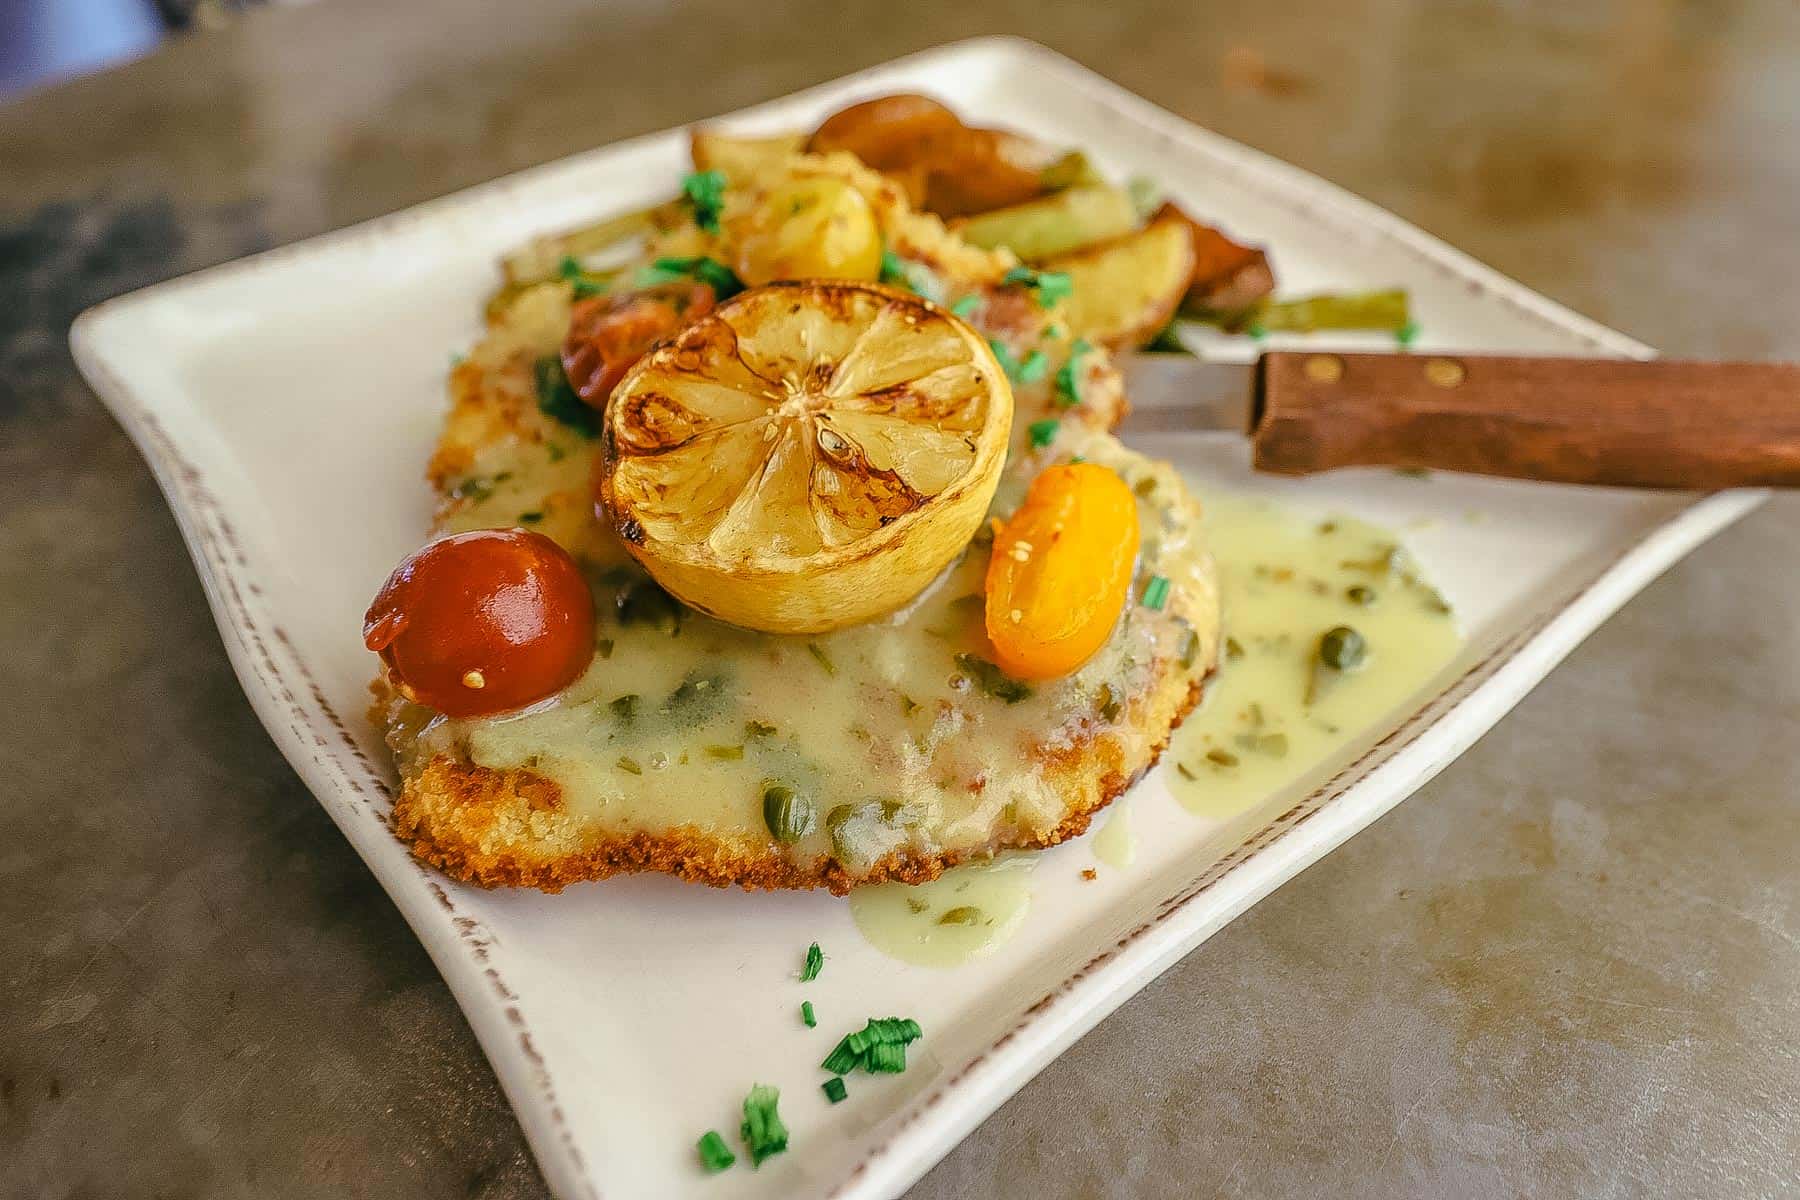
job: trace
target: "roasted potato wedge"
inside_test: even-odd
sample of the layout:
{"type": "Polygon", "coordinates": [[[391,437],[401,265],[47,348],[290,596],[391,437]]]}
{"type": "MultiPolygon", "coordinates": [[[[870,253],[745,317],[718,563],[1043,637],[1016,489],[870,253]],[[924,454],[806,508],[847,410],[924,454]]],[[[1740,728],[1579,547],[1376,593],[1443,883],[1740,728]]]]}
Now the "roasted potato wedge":
{"type": "Polygon", "coordinates": [[[1274,291],[1275,279],[1263,249],[1238,243],[1218,229],[1199,222],[1172,203],[1164,203],[1156,216],[1178,219],[1188,226],[1194,246],[1195,270],[1182,308],[1209,314],[1210,318],[1228,327],[1240,322],[1274,291]]]}
{"type": "Polygon", "coordinates": [[[763,165],[784,160],[801,151],[807,142],[806,135],[797,133],[762,137],[736,137],[696,127],[690,132],[690,147],[693,164],[696,170],[721,170],[729,180],[737,181],[755,175],[763,165]]]}
{"type": "Polygon", "coordinates": [[[954,227],[967,242],[986,249],[1009,248],[1024,262],[1037,262],[1117,238],[1134,230],[1139,223],[1132,201],[1123,189],[1103,185],[1074,187],[1037,199],[973,216],[954,227]]]}
{"type": "Polygon", "coordinates": [[[965,126],[950,109],[928,96],[898,93],[859,103],[830,116],[812,135],[805,148],[814,153],[844,151],[899,182],[915,205],[946,218],[1013,205],[1037,197],[1066,179],[1082,177],[1086,164],[1030,138],[1009,132],[965,126]]]}
{"type": "Polygon", "coordinates": [[[1170,320],[1187,291],[1194,269],[1194,252],[1189,227],[1178,216],[1162,215],[1140,230],[1099,245],[1046,260],[1042,268],[1068,274],[1072,289],[1061,313],[1072,334],[1114,349],[1141,346],[1155,337],[1170,320]]]}

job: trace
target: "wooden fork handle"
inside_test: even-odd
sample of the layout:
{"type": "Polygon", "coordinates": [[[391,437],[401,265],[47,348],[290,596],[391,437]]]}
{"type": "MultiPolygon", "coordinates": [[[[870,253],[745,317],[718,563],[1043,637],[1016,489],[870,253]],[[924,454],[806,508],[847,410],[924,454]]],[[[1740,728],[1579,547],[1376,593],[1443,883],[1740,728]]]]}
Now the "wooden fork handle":
{"type": "Polygon", "coordinates": [[[1259,370],[1253,461],[1258,470],[1302,474],[1355,465],[1439,469],[1556,482],[1695,489],[1756,485],[1800,486],[1800,364],[1419,354],[1350,354],[1282,351],[1264,354],[1259,370]]]}

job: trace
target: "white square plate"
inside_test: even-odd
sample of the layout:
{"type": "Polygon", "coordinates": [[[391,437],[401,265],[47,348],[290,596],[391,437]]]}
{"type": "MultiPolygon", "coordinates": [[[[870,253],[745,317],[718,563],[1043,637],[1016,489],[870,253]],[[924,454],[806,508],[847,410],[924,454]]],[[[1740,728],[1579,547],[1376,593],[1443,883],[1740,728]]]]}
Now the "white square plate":
{"type": "MultiPolygon", "coordinates": [[[[473,338],[498,255],[526,238],[668,195],[686,166],[686,138],[679,129],[586,153],[368,223],[116,299],[82,315],[71,336],[81,369],[144,452],[180,521],[240,680],[272,736],[395,900],[449,982],[507,1089],[551,1186],[562,1196],[869,1197],[898,1193],[1065,1046],[1215,930],[1410,793],[1476,739],[1603,619],[1671,562],[1760,502],[1761,493],[1681,494],[1590,490],[1443,477],[1424,483],[1376,470],[1281,482],[1250,477],[1241,440],[1194,435],[1150,446],[1215,486],[1271,493],[1302,510],[1349,512],[1397,527],[1457,606],[1469,643],[1437,683],[1342,758],[1240,820],[1212,825],[1176,806],[1155,774],[1132,797],[1142,856],[1131,870],[1079,881],[1093,854],[1085,839],[1046,852],[1026,926],[998,952],[948,975],[882,958],[854,930],[844,902],[824,894],[743,895],[647,877],[578,886],[557,897],[465,888],[415,864],[384,825],[393,773],[363,712],[374,663],[359,644],[361,611],[394,562],[423,540],[432,503],[420,476],[442,414],[447,359],[473,338]],[[890,1013],[916,1017],[927,1030],[903,1076],[854,1079],[852,1101],[833,1107],[819,1093],[817,1064],[842,1030],[890,1013]],[[692,1144],[708,1127],[734,1132],[740,1098],[754,1081],[780,1085],[793,1148],[759,1169],[702,1177],[692,1144]],[[793,978],[803,947],[817,939],[830,955],[825,974],[803,991],[793,978]],[[810,997],[824,1019],[807,1031],[794,1013],[810,997]]],[[[1411,290],[1426,347],[1642,355],[1646,348],[1555,306],[1381,211],[1311,176],[1186,124],[1047,50],[1018,40],[982,40],[934,50],[724,119],[743,132],[804,127],[852,99],[897,89],[933,92],[971,119],[1086,147],[1109,175],[1151,174],[1194,212],[1271,248],[1285,291],[1400,285],[1411,290]]]]}

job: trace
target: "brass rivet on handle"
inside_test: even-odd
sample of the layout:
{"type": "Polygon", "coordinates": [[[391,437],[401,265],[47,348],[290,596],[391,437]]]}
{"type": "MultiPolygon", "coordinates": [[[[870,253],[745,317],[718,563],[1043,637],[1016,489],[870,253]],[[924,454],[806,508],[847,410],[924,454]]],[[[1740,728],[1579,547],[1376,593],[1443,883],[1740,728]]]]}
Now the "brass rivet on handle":
{"type": "Polygon", "coordinates": [[[1310,381],[1322,384],[1336,383],[1344,376],[1344,362],[1334,355],[1313,355],[1306,360],[1303,366],[1304,373],[1310,381]]]}
{"type": "Polygon", "coordinates": [[[1433,385],[1447,389],[1459,386],[1466,379],[1466,369],[1459,361],[1446,358],[1431,358],[1426,361],[1423,369],[1426,380],[1433,385]]]}

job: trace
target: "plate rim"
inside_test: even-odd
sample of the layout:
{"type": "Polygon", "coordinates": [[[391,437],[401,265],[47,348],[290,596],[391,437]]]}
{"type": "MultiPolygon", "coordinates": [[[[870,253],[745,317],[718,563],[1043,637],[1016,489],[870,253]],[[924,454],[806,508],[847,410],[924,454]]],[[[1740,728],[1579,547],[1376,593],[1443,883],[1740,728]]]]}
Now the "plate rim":
{"type": "MultiPolygon", "coordinates": [[[[1607,617],[1682,556],[1765,501],[1767,490],[1741,489],[1698,496],[1520,621],[1509,635],[1378,742],[1150,910],[1151,914],[1025,1009],[984,1049],[949,1069],[890,1119],[882,1135],[843,1176],[824,1181],[829,1200],[854,1200],[896,1193],[910,1185],[1067,1046],[1244,910],[1411,795],[1487,731],[1607,617]],[[1352,812],[1338,801],[1366,783],[1379,802],[1352,812]],[[1211,915],[1195,911],[1201,897],[1224,893],[1229,903],[1211,915]]],[[[240,685],[275,744],[347,837],[430,954],[496,1071],[552,1190],[562,1196],[598,1197],[598,1181],[579,1151],[559,1103],[551,1066],[538,1052],[502,970],[504,952],[480,920],[462,910],[434,873],[411,858],[375,857],[374,838],[390,845],[393,837],[370,795],[390,789],[325,696],[302,655],[264,605],[223,507],[159,418],[157,401],[108,361],[109,325],[141,307],[228,277],[399,231],[455,209],[521,189],[584,160],[661,141],[690,127],[689,123],[577,152],[367,220],[139,289],[88,308],[72,324],[69,343],[79,370],[143,455],[175,517],[240,685]]],[[[1184,152],[1232,165],[1238,180],[1292,211],[1327,210],[1483,294],[1600,352],[1647,358],[1652,350],[1518,283],[1377,205],[1302,169],[1195,125],[1057,52],[1017,35],[999,35],[944,43],[707,120],[736,121],[818,94],[843,90],[882,71],[963,57],[1009,58],[1055,75],[1184,152]]]]}

